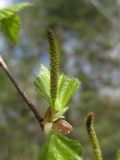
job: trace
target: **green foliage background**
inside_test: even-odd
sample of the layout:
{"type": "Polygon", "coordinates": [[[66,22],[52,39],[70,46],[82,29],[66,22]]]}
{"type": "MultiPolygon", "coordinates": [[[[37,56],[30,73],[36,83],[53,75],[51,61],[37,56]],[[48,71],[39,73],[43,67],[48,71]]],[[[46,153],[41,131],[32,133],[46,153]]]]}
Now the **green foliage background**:
{"type": "MultiPolygon", "coordinates": [[[[84,148],[84,159],[89,160],[94,159],[91,147],[85,126],[85,118],[88,112],[92,111],[96,112],[96,119],[95,123],[103,154],[105,158],[111,160],[115,158],[116,152],[120,145],[119,135],[120,136],[119,122],[120,120],[120,114],[119,97],[112,98],[112,97],[101,95],[101,89],[108,87],[114,89],[113,91],[119,88],[119,80],[118,71],[120,66],[119,59],[108,56],[107,52],[111,52],[114,47],[115,43],[117,44],[119,40],[118,31],[119,33],[119,23],[115,23],[119,17],[117,4],[116,0],[114,4],[110,1],[103,2],[98,10],[90,1],[80,0],[73,1],[55,0],[51,1],[47,0],[31,0],[35,5],[32,7],[28,8],[21,12],[22,26],[19,37],[19,41],[15,44],[11,42],[1,34],[0,37],[2,44],[0,50],[20,83],[36,105],[41,113],[44,115],[46,108],[47,110],[48,105],[35,91],[33,82],[35,73],[38,72],[40,64],[42,63],[49,66],[48,45],[46,38],[45,31],[47,26],[51,26],[55,28],[59,42],[62,72],[67,75],[73,77],[73,76],[78,77],[81,81],[81,87],[74,97],[69,105],[71,110],[66,115],[68,119],[73,125],[74,131],[70,136],[77,140],[79,140],[84,148]],[[104,7],[108,6],[108,10],[103,15],[104,7]],[[116,75],[112,73],[116,71],[116,75]]],[[[26,106],[16,91],[3,72],[0,70],[0,88],[1,92],[0,97],[0,159],[3,160],[36,160],[40,147],[44,140],[43,134],[35,120],[32,114],[26,106]]],[[[112,92],[112,96],[114,96],[114,92],[112,92]]]]}

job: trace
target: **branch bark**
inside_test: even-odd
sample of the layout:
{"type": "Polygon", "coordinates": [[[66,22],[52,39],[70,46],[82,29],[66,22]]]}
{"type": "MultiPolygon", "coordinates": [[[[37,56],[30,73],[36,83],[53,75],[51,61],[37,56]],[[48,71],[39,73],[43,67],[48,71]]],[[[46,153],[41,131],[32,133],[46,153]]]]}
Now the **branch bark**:
{"type": "Polygon", "coordinates": [[[36,108],[32,102],[24,91],[19,85],[16,81],[9,69],[7,65],[3,59],[1,55],[0,56],[0,66],[6,74],[13,84],[17,90],[18,92],[21,96],[29,108],[33,113],[35,117],[39,123],[42,129],[43,129],[43,119],[40,115],[36,108]]]}

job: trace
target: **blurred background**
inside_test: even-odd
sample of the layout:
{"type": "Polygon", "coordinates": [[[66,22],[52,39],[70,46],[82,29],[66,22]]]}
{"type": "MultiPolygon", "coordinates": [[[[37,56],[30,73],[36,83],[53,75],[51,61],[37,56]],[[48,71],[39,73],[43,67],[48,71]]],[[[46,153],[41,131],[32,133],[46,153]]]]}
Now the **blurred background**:
{"type": "MultiPolygon", "coordinates": [[[[22,27],[20,33],[18,42],[14,45],[0,33],[0,49],[2,54],[12,71],[17,80],[27,93],[43,116],[48,106],[46,101],[36,93],[33,82],[35,75],[39,70],[40,64],[43,64],[49,67],[49,47],[45,32],[47,27],[50,26],[54,27],[59,44],[61,60],[61,72],[70,77],[77,77],[81,80],[81,85],[79,89],[75,94],[69,105],[70,108],[66,116],[73,126],[74,128],[74,132],[70,134],[70,137],[79,140],[84,149],[84,160],[94,160],[91,145],[86,131],[85,122],[86,115],[89,111],[93,111],[96,113],[95,126],[103,153],[105,159],[114,160],[116,155],[116,151],[120,146],[120,66],[120,0],[65,0],[28,0],[34,4],[34,6],[23,10],[20,14],[22,21],[22,27]]],[[[44,141],[44,136],[38,124],[33,115],[29,110],[24,102],[4,73],[0,69],[0,150],[0,160],[36,160],[40,147],[44,141]]],[[[19,0],[0,0],[0,8],[3,8],[15,3],[25,1],[19,0]]]]}

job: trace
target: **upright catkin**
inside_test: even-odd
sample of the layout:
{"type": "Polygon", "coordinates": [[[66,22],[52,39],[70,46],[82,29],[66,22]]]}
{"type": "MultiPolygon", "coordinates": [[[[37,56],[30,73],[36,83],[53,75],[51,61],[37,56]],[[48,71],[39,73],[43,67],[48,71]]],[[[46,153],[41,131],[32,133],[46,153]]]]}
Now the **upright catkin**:
{"type": "Polygon", "coordinates": [[[96,158],[96,160],[103,160],[101,151],[98,139],[94,128],[94,121],[95,113],[93,112],[89,112],[91,113],[88,113],[86,124],[87,129],[88,133],[89,136],[92,144],[93,150],[95,154],[96,158]]]}
{"type": "Polygon", "coordinates": [[[50,92],[52,100],[52,107],[54,107],[57,94],[58,79],[59,71],[59,53],[57,41],[54,34],[53,30],[50,28],[48,28],[47,31],[47,36],[49,41],[50,49],[50,92]]]}

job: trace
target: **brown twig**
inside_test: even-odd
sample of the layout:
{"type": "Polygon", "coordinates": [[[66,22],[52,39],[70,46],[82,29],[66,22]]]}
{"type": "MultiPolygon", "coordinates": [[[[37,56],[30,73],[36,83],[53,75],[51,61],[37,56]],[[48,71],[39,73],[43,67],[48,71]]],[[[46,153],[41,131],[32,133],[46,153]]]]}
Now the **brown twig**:
{"type": "Polygon", "coordinates": [[[9,78],[19,93],[28,106],[31,111],[32,111],[40,125],[43,130],[43,119],[40,115],[36,108],[26,94],[16,81],[12,74],[11,73],[7,65],[3,59],[1,55],[0,56],[0,66],[9,78]]]}

